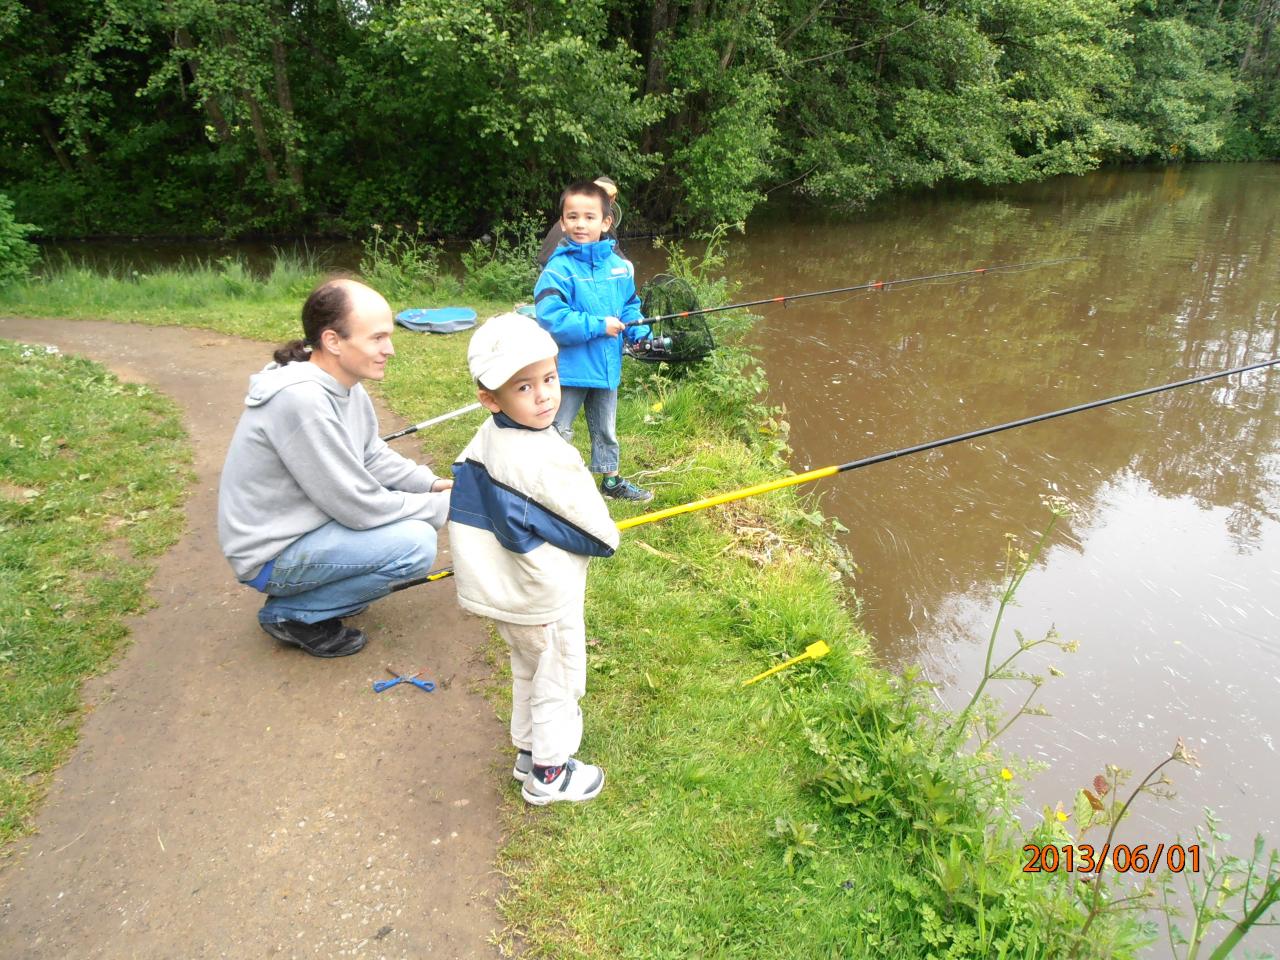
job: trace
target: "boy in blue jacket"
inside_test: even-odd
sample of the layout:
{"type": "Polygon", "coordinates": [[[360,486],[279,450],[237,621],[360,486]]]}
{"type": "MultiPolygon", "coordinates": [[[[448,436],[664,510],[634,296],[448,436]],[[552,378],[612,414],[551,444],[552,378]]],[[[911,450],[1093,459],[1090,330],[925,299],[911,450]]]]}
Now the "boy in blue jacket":
{"type": "Polygon", "coordinates": [[[644,325],[627,327],[627,323],[643,319],[631,263],[616,254],[614,240],[601,238],[612,227],[607,193],[598,183],[583,181],[570,185],[561,196],[561,224],[566,240],[555,250],[535,285],[534,299],[538,323],[549,332],[558,345],[561,404],[553,425],[566,440],[573,440],[572,423],[584,406],[591,443],[591,472],[603,475],[600,490],[606,497],[641,502],[652,500],[652,493],[619,476],[620,449],[616,433],[616,412],[623,351],[623,338],[633,341],[646,337],[649,331],[644,325]]]}

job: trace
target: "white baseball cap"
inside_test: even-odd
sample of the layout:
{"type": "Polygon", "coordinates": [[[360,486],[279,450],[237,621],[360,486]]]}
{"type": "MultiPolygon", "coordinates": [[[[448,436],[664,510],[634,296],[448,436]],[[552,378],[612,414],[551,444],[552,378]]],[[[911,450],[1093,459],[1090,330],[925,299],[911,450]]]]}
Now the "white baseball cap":
{"type": "Polygon", "coordinates": [[[558,348],[552,337],[535,320],[517,313],[504,313],[488,319],[472,337],[468,349],[468,364],[471,375],[486,389],[497,390],[517,372],[530,364],[557,356],[558,348]]]}

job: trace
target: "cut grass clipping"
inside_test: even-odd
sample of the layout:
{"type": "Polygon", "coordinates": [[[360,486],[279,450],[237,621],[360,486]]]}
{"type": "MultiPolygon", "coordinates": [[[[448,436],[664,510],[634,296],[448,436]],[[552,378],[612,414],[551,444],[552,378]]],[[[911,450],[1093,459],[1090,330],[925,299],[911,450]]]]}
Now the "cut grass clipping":
{"type": "Polygon", "coordinates": [[[190,451],[174,405],[145,386],[121,383],[95,363],[58,354],[53,348],[0,341],[0,598],[0,847],[28,830],[34,809],[51,776],[76,740],[81,707],[79,693],[82,680],[102,670],[127,637],[122,618],[144,607],[153,558],[179,538],[183,525],[180,508],[189,476],[190,451]]]}

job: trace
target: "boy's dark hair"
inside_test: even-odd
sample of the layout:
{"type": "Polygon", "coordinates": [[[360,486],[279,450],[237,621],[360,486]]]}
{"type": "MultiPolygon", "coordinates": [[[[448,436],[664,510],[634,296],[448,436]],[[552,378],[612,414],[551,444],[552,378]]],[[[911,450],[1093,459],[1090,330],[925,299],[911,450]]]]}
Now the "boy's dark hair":
{"type": "Polygon", "coordinates": [[[327,329],[332,329],[345,340],[349,335],[349,316],[351,308],[351,297],[344,277],[335,277],[324,281],[311,292],[302,308],[303,338],[289,342],[275,351],[273,355],[276,362],[281,365],[309,360],[311,349],[317,346],[322,333],[327,329]]]}
{"type": "Polygon", "coordinates": [[[593,196],[600,200],[603,218],[610,216],[610,208],[611,202],[606,190],[597,183],[583,180],[575,182],[569,185],[563,192],[560,199],[560,214],[563,218],[565,203],[569,197],[578,195],[593,196]]]}

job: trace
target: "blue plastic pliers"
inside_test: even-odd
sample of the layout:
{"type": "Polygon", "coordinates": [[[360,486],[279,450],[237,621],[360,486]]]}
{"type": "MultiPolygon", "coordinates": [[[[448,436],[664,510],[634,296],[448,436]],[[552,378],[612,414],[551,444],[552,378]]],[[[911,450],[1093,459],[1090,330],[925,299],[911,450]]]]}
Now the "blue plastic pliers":
{"type": "Polygon", "coordinates": [[[402,682],[408,682],[422,690],[429,693],[434,691],[436,685],[433,681],[420,679],[425,670],[411,676],[405,676],[398,673],[387,665],[386,670],[396,679],[373,682],[373,690],[378,693],[382,692],[402,682]]]}

